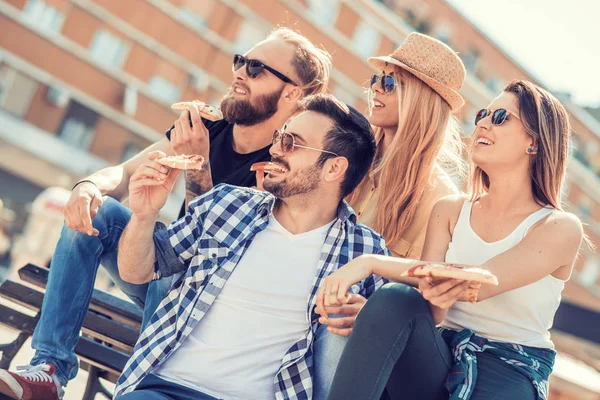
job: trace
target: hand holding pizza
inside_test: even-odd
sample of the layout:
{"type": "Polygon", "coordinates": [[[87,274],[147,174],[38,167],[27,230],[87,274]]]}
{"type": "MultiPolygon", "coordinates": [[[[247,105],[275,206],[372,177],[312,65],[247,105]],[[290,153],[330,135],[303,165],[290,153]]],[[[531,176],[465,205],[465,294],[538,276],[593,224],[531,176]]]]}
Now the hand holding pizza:
{"type": "Polygon", "coordinates": [[[424,298],[433,305],[441,309],[448,309],[457,301],[464,297],[465,295],[470,289],[471,282],[457,279],[448,279],[435,284],[434,285],[432,277],[421,277],[419,280],[419,284],[418,288],[424,298]]]}
{"type": "Polygon", "coordinates": [[[202,121],[202,117],[212,120],[222,119],[222,113],[219,119],[220,110],[198,101],[192,101],[190,102],[182,102],[173,104],[170,108],[182,111],[178,120],[175,121],[174,127],[171,131],[171,136],[170,140],[172,148],[176,154],[197,154],[202,156],[208,160],[210,147],[209,140],[209,133],[202,121]]]}
{"type": "Polygon", "coordinates": [[[93,227],[92,220],[96,215],[103,203],[102,194],[98,188],[92,182],[82,182],[74,188],[68,201],[64,211],[65,222],[67,227],[76,231],[92,236],[99,236],[99,231],[93,227]]]}
{"type": "Polygon", "coordinates": [[[134,214],[139,218],[156,218],[160,210],[165,204],[173,188],[180,171],[177,169],[171,169],[158,163],[157,160],[166,157],[166,154],[160,151],[155,151],[148,154],[148,160],[144,163],[135,171],[130,180],[129,189],[129,205],[134,214]]]}

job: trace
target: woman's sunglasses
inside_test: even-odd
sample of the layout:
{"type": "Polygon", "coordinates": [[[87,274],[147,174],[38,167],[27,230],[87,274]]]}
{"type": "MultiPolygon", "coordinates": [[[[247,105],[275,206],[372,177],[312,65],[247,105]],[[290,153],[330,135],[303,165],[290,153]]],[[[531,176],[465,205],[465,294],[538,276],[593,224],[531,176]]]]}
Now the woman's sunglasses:
{"type": "Polygon", "coordinates": [[[331,154],[337,157],[339,156],[337,154],[326,150],[309,147],[301,145],[295,144],[295,140],[294,136],[290,133],[283,131],[279,130],[275,130],[272,141],[272,145],[275,146],[281,140],[281,147],[283,154],[285,154],[293,151],[295,147],[307,149],[321,152],[331,154]]]}
{"type": "Polygon", "coordinates": [[[499,125],[503,124],[506,120],[509,114],[514,116],[518,119],[521,119],[513,113],[505,109],[500,108],[492,112],[491,110],[486,109],[482,109],[478,111],[475,117],[475,126],[480,121],[485,118],[491,114],[491,121],[493,125],[499,125]]]}
{"type": "Polygon", "coordinates": [[[292,84],[296,86],[298,85],[289,78],[283,74],[276,70],[266,65],[260,61],[255,59],[249,59],[241,55],[235,54],[233,60],[233,70],[234,72],[238,70],[245,65],[246,67],[246,73],[249,78],[254,79],[264,70],[266,70],[270,72],[284,82],[292,84]]]}
{"type": "Polygon", "coordinates": [[[388,75],[384,73],[380,74],[375,74],[371,77],[370,84],[370,89],[374,91],[373,86],[379,82],[381,82],[381,88],[385,94],[390,94],[394,92],[396,88],[397,83],[395,77],[392,75],[388,75]]]}

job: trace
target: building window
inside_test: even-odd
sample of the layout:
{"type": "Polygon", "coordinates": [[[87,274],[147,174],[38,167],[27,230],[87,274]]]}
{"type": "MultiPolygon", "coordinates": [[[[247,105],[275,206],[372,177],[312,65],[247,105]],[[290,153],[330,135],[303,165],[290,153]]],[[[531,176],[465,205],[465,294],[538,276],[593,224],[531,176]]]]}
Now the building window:
{"type": "Polygon", "coordinates": [[[585,222],[591,220],[592,214],[592,208],[593,206],[590,200],[586,197],[582,197],[579,201],[576,207],[577,207],[577,213],[581,220],[585,222]]]}
{"type": "Polygon", "coordinates": [[[5,65],[0,67],[0,106],[5,110],[19,117],[24,117],[30,107],[33,97],[38,86],[38,83],[29,77],[5,65]]]}
{"type": "Polygon", "coordinates": [[[98,114],[80,104],[75,102],[71,102],[63,120],[61,127],[59,130],[58,137],[65,142],[75,147],[86,150],[90,148],[93,139],[98,118],[98,114]]]}
{"type": "Polygon", "coordinates": [[[333,95],[339,100],[348,105],[353,106],[355,102],[355,96],[354,96],[348,91],[338,84],[339,85],[335,85],[335,87],[332,92],[333,95]]]}
{"type": "Polygon", "coordinates": [[[188,0],[179,10],[179,16],[192,26],[199,28],[205,28],[214,8],[217,5],[216,0],[204,0],[200,1],[196,0],[188,0]]]}
{"type": "Polygon", "coordinates": [[[462,57],[461,57],[467,71],[472,72],[476,70],[480,56],[479,52],[476,48],[471,48],[470,50],[462,54],[462,57]]]}
{"type": "Polygon", "coordinates": [[[377,30],[365,21],[361,21],[357,27],[356,27],[352,41],[355,49],[363,58],[367,58],[375,54],[379,47],[381,35],[377,30]]]}
{"type": "Polygon", "coordinates": [[[490,77],[486,82],[486,86],[495,94],[499,92],[503,89],[502,84],[502,82],[498,79],[494,77],[490,77]]]}
{"type": "Polygon", "coordinates": [[[591,287],[595,286],[597,281],[600,276],[600,258],[593,256],[593,258],[588,259],[584,265],[579,275],[579,279],[583,285],[587,287],[591,287]]]}
{"type": "Polygon", "coordinates": [[[321,0],[307,0],[308,8],[311,15],[317,22],[323,25],[333,25],[335,22],[338,16],[340,8],[339,0],[329,0],[325,1],[321,0]]]}
{"type": "Polygon", "coordinates": [[[124,162],[130,159],[141,152],[143,149],[142,147],[134,143],[129,143],[124,149],[121,160],[121,162],[124,162]]]}
{"type": "Polygon", "coordinates": [[[8,95],[8,93],[12,85],[16,75],[16,71],[14,69],[10,68],[6,65],[0,65],[0,105],[3,105],[5,99],[8,95]]]}
{"type": "Polygon", "coordinates": [[[159,75],[156,75],[151,78],[149,85],[149,89],[153,96],[163,102],[170,104],[180,101],[181,89],[171,82],[159,75]]]}
{"type": "Polygon", "coordinates": [[[22,12],[25,19],[39,28],[51,32],[58,32],[61,30],[65,17],[63,13],[54,7],[50,6],[44,0],[28,0],[22,12]]]}
{"type": "Polygon", "coordinates": [[[123,65],[128,51],[129,50],[127,44],[117,36],[105,30],[98,30],[93,37],[90,47],[90,54],[96,61],[108,67],[118,69],[123,65]]]}
{"type": "Polygon", "coordinates": [[[257,43],[265,39],[266,35],[260,28],[253,24],[245,20],[241,26],[238,33],[237,38],[234,44],[234,52],[238,54],[245,54],[249,50],[257,43]]]}

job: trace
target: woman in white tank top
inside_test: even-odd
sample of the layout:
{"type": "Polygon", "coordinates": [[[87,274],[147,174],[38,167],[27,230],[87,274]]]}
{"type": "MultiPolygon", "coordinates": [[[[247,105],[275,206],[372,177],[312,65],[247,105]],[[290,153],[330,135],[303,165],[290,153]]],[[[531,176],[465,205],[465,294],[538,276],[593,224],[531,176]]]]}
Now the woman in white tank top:
{"type": "Polygon", "coordinates": [[[562,210],[559,194],[566,170],[570,129],[567,111],[549,92],[527,81],[514,81],[485,109],[478,112],[471,150],[472,169],[469,196],[449,196],[439,201],[434,208],[429,222],[422,260],[479,266],[497,275],[499,286],[484,285],[479,289],[478,301],[474,304],[456,301],[468,287],[470,282],[449,280],[433,285],[429,277],[411,281],[401,277],[401,273],[420,262],[380,256],[360,257],[329,276],[322,287],[321,302],[325,305],[344,303],[349,286],[373,273],[400,283],[388,284],[373,295],[361,311],[337,369],[330,395],[330,399],[424,399],[501,399],[546,400],[548,395],[548,378],[552,370],[555,354],[549,333],[565,282],[569,277],[583,236],[582,225],[577,217],[562,210]],[[404,283],[419,287],[417,291],[404,283]]]}

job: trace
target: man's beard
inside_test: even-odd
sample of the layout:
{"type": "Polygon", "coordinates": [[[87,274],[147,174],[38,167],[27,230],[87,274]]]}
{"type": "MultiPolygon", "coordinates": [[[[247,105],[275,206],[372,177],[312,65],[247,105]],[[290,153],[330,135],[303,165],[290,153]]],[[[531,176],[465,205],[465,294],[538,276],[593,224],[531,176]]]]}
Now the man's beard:
{"type": "MultiPolygon", "coordinates": [[[[318,188],[319,184],[322,167],[317,163],[312,166],[292,174],[280,181],[275,182],[267,178],[263,183],[263,188],[278,198],[283,199],[311,192],[318,188]]],[[[271,161],[284,165],[289,171],[289,167],[281,160],[274,159],[271,161]]]]}
{"type": "Polygon", "coordinates": [[[284,87],[270,94],[263,95],[256,97],[256,106],[252,105],[249,100],[243,99],[237,99],[229,95],[223,98],[220,107],[224,117],[228,121],[237,125],[250,126],[256,125],[272,117],[278,110],[278,102],[284,87]]]}

